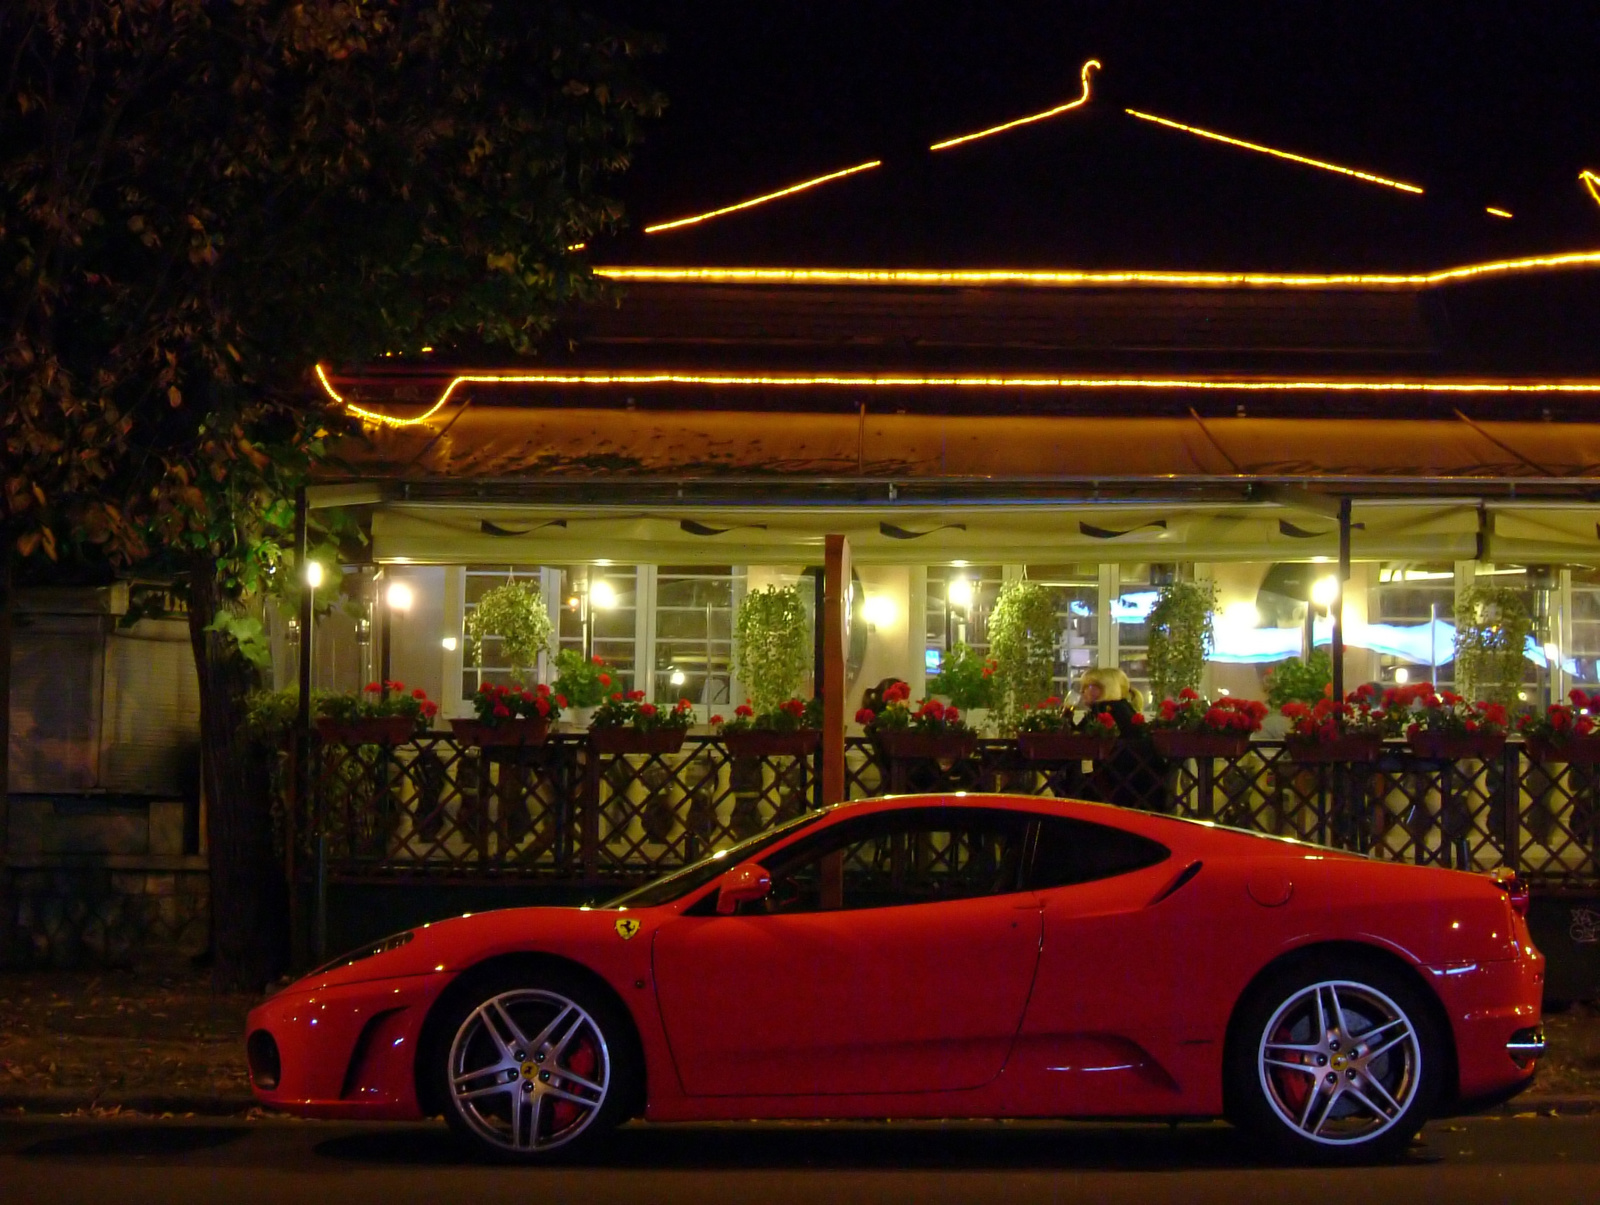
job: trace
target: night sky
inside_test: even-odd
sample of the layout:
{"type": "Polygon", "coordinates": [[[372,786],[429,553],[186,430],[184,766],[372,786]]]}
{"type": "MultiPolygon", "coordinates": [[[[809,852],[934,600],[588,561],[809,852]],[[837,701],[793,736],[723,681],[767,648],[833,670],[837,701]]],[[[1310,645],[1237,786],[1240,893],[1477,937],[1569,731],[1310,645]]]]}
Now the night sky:
{"type": "Polygon", "coordinates": [[[889,167],[775,212],[725,221],[685,239],[623,240],[629,258],[813,262],[1252,267],[1425,267],[1483,255],[1600,246],[1600,210],[1577,183],[1580,168],[1600,169],[1600,4],[1322,3],[1176,4],[1152,2],[945,4],[891,0],[618,0],[602,7],[660,35],[666,49],[644,69],[670,100],[621,189],[636,225],[686,215],[876,157],[889,167]],[[1425,186],[1425,201],[1151,128],[1120,113],[1126,106],[1425,186]],[[1095,83],[1093,120],[1076,113],[970,152],[929,158],[928,143],[1057,105],[1078,95],[1078,65],[1093,56],[1106,65],[1095,83]],[[1512,223],[1485,217],[1486,204],[1513,211],[1512,223]]]}

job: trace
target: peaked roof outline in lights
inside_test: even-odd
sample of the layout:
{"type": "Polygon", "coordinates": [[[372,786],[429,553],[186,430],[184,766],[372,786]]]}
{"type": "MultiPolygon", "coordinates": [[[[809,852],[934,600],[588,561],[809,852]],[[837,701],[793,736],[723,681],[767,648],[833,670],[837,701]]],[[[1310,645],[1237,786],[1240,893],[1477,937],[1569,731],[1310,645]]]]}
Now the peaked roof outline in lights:
{"type": "Polygon", "coordinates": [[[1585,169],[1578,174],[1580,182],[1596,203],[1600,205],[1600,175],[1591,170],[1585,169]]]}
{"type": "MultiPolygon", "coordinates": [[[[1414,195],[1424,195],[1422,186],[1238,138],[1132,108],[1124,108],[1126,115],[1198,137],[1414,195]]],[[[660,234],[751,208],[883,166],[883,161],[876,159],[821,175],[748,199],[697,214],[643,227],[646,235],[660,234]]],[[[1080,66],[1081,96],[1056,107],[932,144],[928,150],[937,153],[1020,127],[1051,119],[1086,106],[1091,98],[1091,72],[1104,69],[1099,59],[1089,59],[1080,66]]],[[[1600,177],[1586,170],[1579,178],[1600,203],[1600,177]]],[[[1489,206],[1485,212],[1502,220],[1514,215],[1502,208],[1489,206]]]]}

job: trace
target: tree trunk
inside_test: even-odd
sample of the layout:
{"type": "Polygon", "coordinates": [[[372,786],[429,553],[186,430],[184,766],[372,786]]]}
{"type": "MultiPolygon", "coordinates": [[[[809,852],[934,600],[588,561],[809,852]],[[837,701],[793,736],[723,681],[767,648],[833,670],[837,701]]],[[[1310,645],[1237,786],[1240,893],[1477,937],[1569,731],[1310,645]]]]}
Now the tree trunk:
{"type": "Polygon", "coordinates": [[[0,552],[0,967],[11,966],[19,955],[16,949],[16,906],[8,863],[9,835],[9,756],[14,587],[14,561],[9,540],[0,552]]]}
{"type": "Polygon", "coordinates": [[[245,699],[257,675],[227,636],[206,629],[222,603],[211,562],[198,560],[191,565],[189,628],[199,681],[202,783],[207,803],[213,989],[220,991],[258,991],[288,967],[288,892],[274,850],[268,775],[245,730],[245,699]]]}

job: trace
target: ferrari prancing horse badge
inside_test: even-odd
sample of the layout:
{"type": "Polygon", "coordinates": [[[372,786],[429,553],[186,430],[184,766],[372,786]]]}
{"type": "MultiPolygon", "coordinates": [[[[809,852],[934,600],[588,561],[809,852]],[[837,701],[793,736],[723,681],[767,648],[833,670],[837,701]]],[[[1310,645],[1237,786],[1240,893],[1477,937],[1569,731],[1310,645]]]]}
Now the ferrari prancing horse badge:
{"type": "Polygon", "coordinates": [[[631,939],[639,930],[642,924],[639,920],[627,917],[621,917],[616,920],[615,925],[616,932],[625,941],[631,939]]]}

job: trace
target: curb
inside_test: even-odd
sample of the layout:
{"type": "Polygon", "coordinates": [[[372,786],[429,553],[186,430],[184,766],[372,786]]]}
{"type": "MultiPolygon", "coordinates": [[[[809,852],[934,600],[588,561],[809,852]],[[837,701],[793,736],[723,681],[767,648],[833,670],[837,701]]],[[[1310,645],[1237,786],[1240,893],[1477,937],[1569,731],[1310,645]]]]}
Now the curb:
{"type": "Polygon", "coordinates": [[[149,1094],[88,1097],[67,1093],[0,1093],[0,1114],[104,1114],[120,1112],[159,1115],[167,1114],[212,1117],[239,1117],[260,1106],[252,1096],[192,1096],[149,1094]]]}
{"type": "Polygon", "coordinates": [[[1566,1096],[1524,1097],[1507,1101],[1485,1115],[1516,1116],[1571,1116],[1600,1114],[1600,1095],[1572,1095],[1566,1096]]]}

